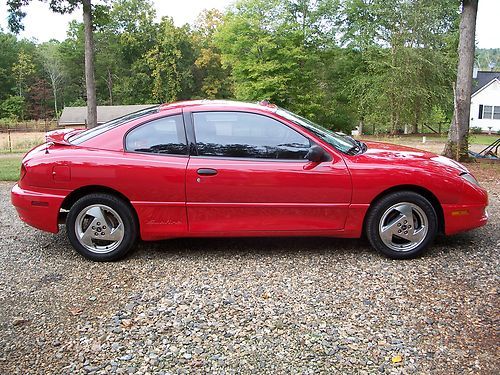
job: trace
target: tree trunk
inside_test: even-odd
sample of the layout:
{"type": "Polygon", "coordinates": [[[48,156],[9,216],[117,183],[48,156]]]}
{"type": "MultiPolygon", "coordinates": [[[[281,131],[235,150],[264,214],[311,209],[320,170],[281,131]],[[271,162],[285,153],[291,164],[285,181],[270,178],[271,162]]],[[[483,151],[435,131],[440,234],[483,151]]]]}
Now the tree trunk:
{"type": "Polygon", "coordinates": [[[92,9],[91,0],[82,0],[83,8],[84,29],[85,37],[85,74],[87,98],[87,126],[90,128],[97,126],[97,107],[96,90],[94,72],[94,46],[92,24],[92,9]]]}
{"type": "Polygon", "coordinates": [[[460,35],[458,51],[459,58],[457,74],[456,87],[454,91],[454,112],[446,146],[443,153],[446,156],[454,159],[460,161],[468,160],[468,138],[470,115],[470,108],[472,89],[472,78],[475,48],[475,34],[478,0],[462,0],[462,11],[460,25],[460,35]]]}
{"type": "Polygon", "coordinates": [[[361,117],[359,122],[358,129],[358,134],[361,135],[363,134],[364,123],[364,119],[365,118],[361,117]]]}
{"type": "Polygon", "coordinates": [[[57,120],[58,120],[58,111],[57,98],[57,94],[56,89],[53,89],[54,101],[54,106],[55,112],[54,114],[57,120]]]}
{"type": "Polygon", "coordinates": [[[109,105],[113,106],[113,78],[109,68],[107,69],[108,75],[107,79],[106,81],[108,89],[109,97],[109,105]]]}
{"type": "Polygon", "coordinates": [[[418,132],[418,125],[420,118],[420,107],[417,103],[415,106],[414,113],[414,120],[412,125],[411,132],[413,134],[417,134],[418,132]]]}

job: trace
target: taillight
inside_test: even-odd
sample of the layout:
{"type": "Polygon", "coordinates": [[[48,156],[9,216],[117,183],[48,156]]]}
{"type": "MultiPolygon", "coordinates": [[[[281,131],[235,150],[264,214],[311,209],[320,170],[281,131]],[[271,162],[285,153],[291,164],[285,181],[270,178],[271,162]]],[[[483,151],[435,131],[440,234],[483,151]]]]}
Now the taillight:
{"type": "Polygon", "coordinates": [[[27,172],[26,168],[24,164],[21,164],[20,175],[20,179],[18,180],[22,180],[26,174],[27,172]]]}

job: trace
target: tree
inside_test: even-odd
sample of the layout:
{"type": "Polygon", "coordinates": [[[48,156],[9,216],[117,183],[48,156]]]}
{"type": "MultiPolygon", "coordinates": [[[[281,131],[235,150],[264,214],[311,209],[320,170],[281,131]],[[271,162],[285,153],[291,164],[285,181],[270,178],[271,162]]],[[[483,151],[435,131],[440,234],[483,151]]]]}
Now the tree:
{"type": "Polygon", "coordinates": [[[26,94],[29,88],[28,86],[28,82],[31,77],[35,72],[35,66],[33,62],[31,57],[25,51],[20,51],[18,56],[18,60],[12,68],[12,73],[14,74],[18,96],[25,97],[26,94]]]}
{"type": "Polygon", "coordinates": [[[190,31],[188,26],[178,27],[175,26],[172,18],[167,17],[163,17],[159,26],[159,33],[157,43],[145,55],[145,60],[147,65],[151,71],[151,76],[153,80],[152,89],[152,96],[154,100],[162,102],[169,102],[181,99],[187,99],[193,96],[193,78],[192,69],[194,65],[195,59],[189,36],[190,31]]]}
{"type": "Polygon", "coordinates": [[[60,88],[64,81],[65,76],[60,56],[58,51],[59,43],[52,41],[40,46],[39,50],[42,58],[42,62],[43,68],[48,77],[51,85],[54,102],[54,113],[57,118],[58,114],[58,93],[60,88]]]}
{"type": "Polygon", "coordinates": [[[340,28],[344,47],[357,51],[362,63],[357,65],[357,73],[352,75],[351,83],[348,87],[350,99],[358,105],[358,113],[361,119],[389,125],[391,133],[396,133],[404,127],[415,133],[419,123],[423,122],[436,104],[445,106],[451,95],[449,85],[451,66],[454,56],[448,49],[449,35],[454,33],[456,16],[456,0],[443,0],[439,1],[425,0],[414,1],[402,0],[346,0],[342,4],[338,22],[340,28]]]}
{"type": "Polygon", "coordinates": [[[203,11],[198,17],[192,37],[195,46],[196,56],[195,64],[196,68],[195,77],[197,88],[201,93],[203,98],[211,99],[232,97],[232,81],[230,75],[232,70],[222,66],[222,60],[221,52],[214,42],[214,36],[223,23],[223,14],[216,9],[212,9],[203,11]]]}
{"type": "Polygon", "coordinates": [[[25,111],[25,98],[21,96],[11,96],[7,98],[7,99],[0,103],[0,118],[7,118],[16,120],[20,119],[25,111]]]}
{"type": "Polygon", "coordinates": [[[108,23],[102,25],[100,32],[96,33],[96,62],[98,67],[97,71],[103,72],[97,79],[98,86],[97,91],[102,96],[105,89],[108,93],[108,103],[113,97],[113,102],[124,104],[149,104],[157,100],[152,97],[151,88],[153,84],[152,71],[146,59],[147,54],[159,41],[159,26],[155,21],[156,11],[151,1],[137,0],[117,0],[112,3],[108,18],[108,23]]]}
{"type": "MultiPolygon", "coordinates": [[[[96,91],[94,73],[94,48],[92,24],[93,16],[93,9],[91,0],[41,0],[49,3],[49,6],[52,11],[63,14],[72,12],[80,5],[82,5],[83,11],[83,16],[85,35],[85,71],[87,94],[87,123],[88,127],[95,127],[97,124],[97,108],[96,91]]],[[[9,12],[8,19],[9,27],[15,34],[23,29],[22,21],[26,14],[21,7],[28,5],[31,0],[6,0],[9,7],[9,12]]]]}
{"type": "Polygon", "coordinates": [[[460,24],[460,34],[458,50],[459,57],[456,84],[454,92],[454,112],[446,146],[443,153],[444,155],[459,161],[463,161],[468,159],[468,140],[472,86],[472,78],[475,49],[475,35],[478,0],[462,0],[462,10],[460,24]]]}
{"type": "Polygon", "coordinates": [[[231,68],[234,85],[234,93],[237,99],[254,101],[265,99],[295,111],[305,116],[324,123],[332,123],[335,98],[327,89],[325,79],[328,73],[328,68],[325,58],[334,44],[332,14],[335,9],[331,0],[314,1],[310,0],[291,0],[281,1],[248,0],[238,2],[232,10],[226,15],[225,20],[215,34],[216,46],[221,50],[223,67],[231,68]]]}
{"type": "Polygon", "coordinates": [[[92,7],[91,0],[82,0],[85,41],[85,72],[87,96],[87,126],[90,128],[97,126],[97,102],[94,66],[94,46],[92,26],[92,7]]]}
{"type": "Polygon", "coordinates": [[[12,68],[17,61],[20,47],[19,43],[14,35],[6,33],[0,32],[0,101],[3,100],[11,96],[15,85],[14,75],[12,72],[12,68]]]}

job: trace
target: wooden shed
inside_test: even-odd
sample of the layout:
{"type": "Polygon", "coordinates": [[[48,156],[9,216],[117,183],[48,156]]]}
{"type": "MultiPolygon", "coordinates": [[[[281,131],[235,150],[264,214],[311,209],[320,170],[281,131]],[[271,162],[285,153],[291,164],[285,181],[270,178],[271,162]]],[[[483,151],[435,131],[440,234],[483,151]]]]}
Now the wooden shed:
{"type": "MultiPolygon", "coordinates": [[[[128,105],[106,106],[97,106],[97,119],[98,125],[122,116],[156,105],[154,104],[146,104],[142,105],[128,105]]],[[[87,123],[87,107],[65,107],[58,122],[59,127],[70,128],[85,128],[87,123]]]]}

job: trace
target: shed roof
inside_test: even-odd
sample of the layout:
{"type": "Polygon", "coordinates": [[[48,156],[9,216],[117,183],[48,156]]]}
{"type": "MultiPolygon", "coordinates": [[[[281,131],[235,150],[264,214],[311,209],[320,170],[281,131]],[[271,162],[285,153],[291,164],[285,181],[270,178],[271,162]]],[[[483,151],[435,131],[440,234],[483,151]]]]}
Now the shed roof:
{"type": "MultiPolygon", "coordinates": [[[[156,104],[146,104],[144,105],[128,105],[106,106],[97,106],[97,122],[100,124],[114,119],[155,105],[156,104]]],[[[85,125],[87,122],[87,107],[65,107],[59,120],[59,125],[63,126],[74,125],[85,125]]]]}

